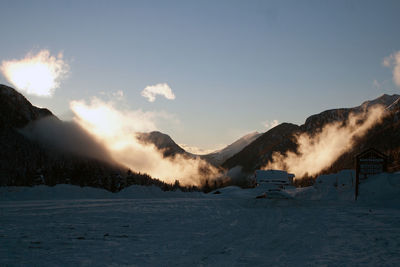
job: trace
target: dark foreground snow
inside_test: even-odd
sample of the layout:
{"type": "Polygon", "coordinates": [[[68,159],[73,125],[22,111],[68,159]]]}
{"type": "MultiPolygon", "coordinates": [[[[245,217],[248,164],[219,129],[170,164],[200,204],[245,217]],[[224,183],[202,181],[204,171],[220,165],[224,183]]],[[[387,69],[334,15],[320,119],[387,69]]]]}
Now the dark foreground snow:
{"type": "Polygon", "coordinates": [[[288,200],[254,199],[248,191],[242,194],[243,190],[228,188],[219,195],[180,192],[164,193],[155,188],[132,187],[124,192],[113,194],[100,190],[61,185],[53,188],[44,187],[28,188],[0,188],[0,266],[211,266],[303,266],[307,265],[352,266],[358,265],[395,266],[400,265],[400,211],[398,199],[378,201],[353,201],[305,197],[304,189],[298,197],[288,200]]]}

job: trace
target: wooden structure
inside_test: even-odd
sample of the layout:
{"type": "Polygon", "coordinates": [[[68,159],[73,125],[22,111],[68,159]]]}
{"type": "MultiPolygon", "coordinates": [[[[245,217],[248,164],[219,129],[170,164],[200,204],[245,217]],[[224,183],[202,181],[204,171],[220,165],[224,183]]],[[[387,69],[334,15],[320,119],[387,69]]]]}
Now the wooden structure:
{"type": "Polygon", "coordinates": [[[368,176],[378,174],[387,171],[387,156],[377,150],[373,148],[369,148],[356,156],[356,173],[355,194],[355,198],[357,201],[358,193],[359,181],[368,178],[368,176]]]}

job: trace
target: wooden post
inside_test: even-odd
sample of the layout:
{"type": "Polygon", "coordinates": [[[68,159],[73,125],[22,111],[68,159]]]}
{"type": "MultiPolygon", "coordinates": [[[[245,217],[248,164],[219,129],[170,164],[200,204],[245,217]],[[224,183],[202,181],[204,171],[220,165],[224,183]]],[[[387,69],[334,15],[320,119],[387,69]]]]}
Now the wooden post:
{"type": "Polygon", "coordinates": [[[355,188],[355,200],[357,200],[358,195],[359,179],[359,167],[357,163],[356,175],[355,188]]]}

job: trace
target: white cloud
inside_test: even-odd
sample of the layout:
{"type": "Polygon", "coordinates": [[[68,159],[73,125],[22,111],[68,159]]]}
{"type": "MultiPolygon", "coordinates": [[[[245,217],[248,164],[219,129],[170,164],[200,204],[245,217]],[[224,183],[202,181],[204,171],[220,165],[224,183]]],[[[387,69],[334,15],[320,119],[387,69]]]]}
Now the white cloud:
{"type": "Polygon", "coordinates": [[[393,71],[393,79],[396,85],[400,87],[400,51],[395,54],[395,65],[393,71]]]}
{"type": "Polygon", "coordinates": [[[124,92],[121,90],[119,90],[113,93],[113,95],[114,97],[121,98],[124,96],[124,92]]]}
{"type": "Polygon", "coordinates": [[[393,55],[392,53],[390,56],[384,58],[382,62],[382,65],[386,67],[390,67],[392,65],[393,55]]]}
{"type": "Polygon", "coordinates": [[[382,84],[378,81],[375,79],[373,81],[373,86],[378,89],[381,90],[382,88],[382,84]]]}
{"type": "Polygon", "coordinates": [[[117,101],[121,102],[125,101],[124,95],[124,91],[122,90],[118,90],[116,91],[109,91],[111,92],[100,91],[99,94],[100,96],[101,94],[102,98],[106,98],[110,100],[111,101],[117,101]]]}
{"type": "Polygon", "coordinates": [[[273,128],[277,126],[279,123],[279,121],[275,119],[271,121],[266,121],[262,123],[264,127],[268,130],[273,128]]]}
{"type": "Polygon", "coordinates": [[[400,51],[398,51],[394,53],[387,57],[385,57],[382,63],[385,67],[393,67],[393,81],[396,85],[400,87],[400,51]]]}
{"type": "Polygon", "coordinates": [[[7,80],[19,90],[29,94],[45,97],[51,97],[56,89],[60,87],[61,80],[68,74],[69,66],[63,59],[63,54],[60,53],[56,56],[52,56],[48,50],[42,50],[36,54],[29,53],[22,59],[15,59],[7,61],[3,61],[0,67],[0,71],[7,80]]]}
{"type": "Polygon", "coordinates": [[[159,84],[148,86],[146,86],[144,90],[141,93],[142,96],[148,99],[149,102],[154,102],[157,94],[165,97],[166,99],[173,100],[175,99],[175,96],[170,87],[167,83],[159,83],[159,84]]]}

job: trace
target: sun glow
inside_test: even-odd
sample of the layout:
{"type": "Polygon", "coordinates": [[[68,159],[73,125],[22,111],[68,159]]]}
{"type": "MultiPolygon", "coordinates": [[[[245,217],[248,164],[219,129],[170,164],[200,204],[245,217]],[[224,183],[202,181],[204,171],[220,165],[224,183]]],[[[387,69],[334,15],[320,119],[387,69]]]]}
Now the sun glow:
{"type": "Polygon", "coordinates": [[[171,158],[164,158],[162,153],[153,145],[144,144],[138,141],[136,137],[136,132],[145,132],[156,130],[156,126],[153,121],[158,113],[148,112],[144,112],[140,110],[123,110],[116,108],[115,104],[111,102],[105,102],[99,99],[95,98],[88,104],[84,101],[71,101],[70,106],[75,116],[75,120],[78,124],[92,135],[107,148],[114,160],[130,168],[135,171],[147,173],[154,177],[170,183],[179,180],[182,185],[201,185],[205,179],[217,179],[220,175],[218,170],[200,158],[183,156],[178,154],[171,158]]]}
{"type": "Polygon", "coordinates": [[[0,70],[6,79],[18,89],[29,94],[45,97],[51,97],[53,94],[55,89],[60,86],[60,80],[63,79],[68,72],[69,68],[68,64],[64,62],[62,53],[60,53],[56,56],[52,56],[48,50],[42,50],[35,55],[29,52],[23,59],[19,60],[2,61],[0,68],[0,70]]]}

